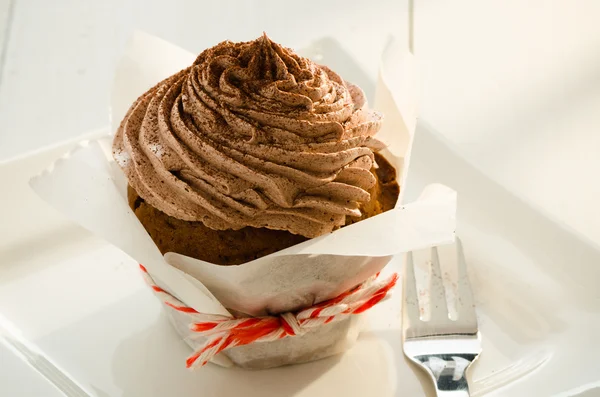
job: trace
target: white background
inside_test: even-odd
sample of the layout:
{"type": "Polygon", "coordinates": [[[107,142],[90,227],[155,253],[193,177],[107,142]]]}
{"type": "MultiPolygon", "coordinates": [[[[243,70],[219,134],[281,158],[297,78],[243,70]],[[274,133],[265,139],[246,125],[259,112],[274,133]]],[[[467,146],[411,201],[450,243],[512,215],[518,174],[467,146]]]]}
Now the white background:
{"type": "MultiPolygon", "coordinates": [[[[459,152],[483,171],[557,219],[594,240],[600,242],[600,213],[586,210],[600,199],[600,183],[596,182],[600,167],[600,23],[600,2],[593,0],[514,0],[492,1],[468,0],[415,0],[414,49],[422,65],[421,122],[448,138],[459,152]]],[[[298,48],[321,36],[333,36],[360,62],[366,76],[375,76],[378,56],[390,33],[406,41],[408,29],[408,0],[392,1],[343,0],[288,2],[272,0],[235,1],[171,1],[113,0],[14,0],[10,13],[8,0],[0,0],[0,22],[9,18],[8,29],[3,38],[5,43],[0,88],[0,161],[107,125],[112,71],[131,32],[137,27],[197,52],[224,39],[251,40],[265,29],[276,41],[298,48]]]]}
{"type": "MultiPolygon", "coordinates": [[[[415,0],[414,49],[421,65],[420,125],[443,135],[457,151],[491,177],[566,226],[600,244],[600,182],[600,23],[600,2],[596,0],[453,0],[415,0]]],[[[0,80],[0,162],[108,125],[108,104],[113,69],[132,30],[142,29],[197,52],[224,39],[251,40],[265,31],[275,40],[291,47],[301,47],[322,36],[332,36],[357,60],[364,72],[364,81],[358,82],[372,95],[372,82],[377,70],[378,57],[390,33],[408,41],[408,1],[329,0],[288,2],[272,0],[237,1],[45,0],[0,0],[1,75],[0,80]]],[[[0,395],[4,384],[27,384],[36,396],[36,381],[15,376],[0,376],[0,395]]],[[[18,364],[6,361],[0,351],[1,367],[18,368],[18,364]]]]}

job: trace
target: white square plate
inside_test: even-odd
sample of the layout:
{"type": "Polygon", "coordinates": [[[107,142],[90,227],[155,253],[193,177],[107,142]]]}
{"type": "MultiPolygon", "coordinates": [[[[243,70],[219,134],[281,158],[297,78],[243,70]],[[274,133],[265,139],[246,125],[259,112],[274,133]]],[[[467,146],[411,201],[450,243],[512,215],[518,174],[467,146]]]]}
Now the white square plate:
{"type": "MultiPolygon", "coordinates": [[[[346,354],[308,364],[261,371],[225,369],[210,365],[192,373],[185,369],[184,358],[191,352],[170,326],[157,301],[143,283],[135,263],[124,254],[62,218],[28,189],[28,179],[74,145],[73,141],[0,165],[0,179],[4,185],[0,205],[2,251],[0,265],[0,335],[32,366],[68,396],[262,396],[424,396],[428,382],[414,373],[401,352],[400,286],[392,297],[367,313],[369,331],[362,333],[356,346],[346,354]]],[[[439,181],[459,191],[459,233],[464,242],[478,308],[484,351],[472,372],[473,395],[522,396],[598,396],[596,385],[600,380],[595,362],[600,349],[595,339],[600,330],[600,293],[596,287],[600,274],[600,251],[590,243],[564,229],[484,176],[454,153],[423,122],[418,128],[406,193],[410,202],[426,184],[439,181]]],[[[400,271],[399,259],[388,265],[388,271],[400,271]]]]}

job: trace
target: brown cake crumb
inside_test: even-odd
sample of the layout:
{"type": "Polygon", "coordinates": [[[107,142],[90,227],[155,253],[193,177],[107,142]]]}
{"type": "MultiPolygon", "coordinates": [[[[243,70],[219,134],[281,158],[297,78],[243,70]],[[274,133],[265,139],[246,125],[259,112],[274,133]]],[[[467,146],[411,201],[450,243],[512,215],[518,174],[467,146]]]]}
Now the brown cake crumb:
{"type": "MultiPolygon", "coordinates": [[[[248,262],[308,240],[306,237],[285,231],[262,228],[245,227],[239,230],[212,230],[200,222],[183,221],[170,216],[149,205],[129,185],[128,190],[129,204],[161,252],[174,252],[219,265],[236,265],[248,262]]],[[[371,200],[363,205],[361,209],[363,214],[360,218],[347,218],[346,226],[351,224],[394,208],[399,194],[399,187],[396,181],[396,172],[394,167],[382,156],[375,152],[375,157],[379,168],[372,170],[378,181],[376,185],[370,190],[371,200]]]]}

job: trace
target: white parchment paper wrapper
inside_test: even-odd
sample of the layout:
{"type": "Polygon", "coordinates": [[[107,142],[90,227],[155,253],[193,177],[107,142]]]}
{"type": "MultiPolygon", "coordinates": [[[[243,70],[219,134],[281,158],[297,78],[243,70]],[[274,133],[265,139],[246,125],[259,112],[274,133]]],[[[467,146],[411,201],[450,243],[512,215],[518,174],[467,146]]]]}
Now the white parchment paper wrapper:
{"type": "MultiPolygon", "coordinates": [[[[95,141],[82,143],[78,148],[59,159],[43,173],[31,180],[31,186],[42,198],[76,222],[112,243],[144,265],[156,282],[186,304],[201,313],[231,316],[230,310],[252,316],[258,316],[300,309],[336,296],[362,282],[382,269],[395,254],[452,241],[454,237],[456,193],[443,185],[428,186],[419,200],[408,204],[402,204],[402,194],[395,209],[240,266],[219,266],[174,253],[168,253],[163,257],[128,205],[125,177],[111,157],[112,136],[95,141]]],[[[401,52],[399,44],[391,42],[383,56],[374,107],[385,114],[384,126],[377,137],[389,145],[384,154],[395,166],[399,173],[401,186],[405,181],[416,122],[414,63],[410,54],[401,52]]],[[[190,65],[195,60],[195,55],[147,34],[135,33],[115,74],[115,87],[112,98],[112,122],[114,130],[134,100],[157,82],[190,65]]],[[[346,350],[356,339],[359,331],[357,318],[351,318],[337,323],[329,324],[301,336],[290,337],[274,342],[258,343],[226,350],[212,361],[222,365],[236,364],[247,368],[264,368],[319,359],[346,350]]],[[[188,315],[167,309],[174,326],[190,346],[196,349],[204,342],[190,331],[188,315]]]]}

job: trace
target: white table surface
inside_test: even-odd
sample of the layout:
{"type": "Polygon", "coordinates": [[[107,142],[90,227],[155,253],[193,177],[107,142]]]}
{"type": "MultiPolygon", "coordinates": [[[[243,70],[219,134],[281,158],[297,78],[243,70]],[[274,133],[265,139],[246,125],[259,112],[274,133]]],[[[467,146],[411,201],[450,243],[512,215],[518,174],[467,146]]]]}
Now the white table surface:
{"type": "Polygon", "coordinates": [[[462,155],[495,180],[564,224],[600,244],[600,217],[594,205],[600,202],[600,184],[595,181],[600,170],[600,111],[600,25],[596,22],[600,11],[600,2],[593,0],[526,1],[512,0],[490,2],[473,0],[443,1],[417,1],[417,11],[415,15],[415,51],[422,65],[421,120],[448,138],[462,155]]]}
{"type": "MultiPolygon", "coordinates": [[[[475,0],[416,1],[414,23],[414,50],[422,66],[421,123],[445,136],[458,152],[488,175],[567,226],[600,245],[600,217],[593,204],[600,202],[600,185],[595,180],[600,170],[600,133],[600,73],[600,25],[596,22],[600,11],[600,2],[594,0],[554,1],[543,0],[483,2],[475,0]]],[[[142,29],[197,52],[224,39],[251,40],[264,31],[286,46],[300,47],[320,37],[329,35],[338,41],[360,62],[365,78],[359,82],[371,95],[378,57],[389,34],[408,40],[408,0],[368,2],[357,0],[286,2],[271,0],[200,2],[179,0],[170,2],[123,0],[92,1],[58,0],[14,0],[9,13],[10,1],[2,0],[0,4],[0,25],[3,59],[0,87],[0,162],[109,124],[107,109],[113,68],[133,28],[142,29]]],[[[55,396],[56,390],[0,345],[0,396],[55,396]]]]}
{"type": "Polygon", "coordinates": [[[6,346],[0,343],[0,395],[10,397],[59,397],[64,395],[59,391],[41,375],[33,370],[18,356],[6,346]]]}

